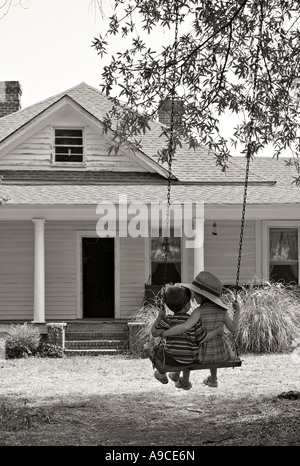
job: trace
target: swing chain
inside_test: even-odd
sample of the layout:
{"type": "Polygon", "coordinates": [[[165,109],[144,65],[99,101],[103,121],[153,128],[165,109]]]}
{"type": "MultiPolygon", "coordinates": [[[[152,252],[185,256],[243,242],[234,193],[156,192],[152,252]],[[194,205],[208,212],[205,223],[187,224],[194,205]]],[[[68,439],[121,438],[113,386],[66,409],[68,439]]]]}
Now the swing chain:
{"type": "Polygon", "coordinates": [[[243,203],[240,239],[239,245],[238,260],[236,282],[236,296],[237,298],[239,282],[241,262],[244,228],[245,218],[246,204],[248,184],[249,174],[250,160],[252,157],[252,153],[253,143],[252,138],[254,130],[254,113],[256,100],[257,88],[258,71],[259,67],[259,61],[261,49],[261,41],[263,30],[263,0],[260,0],[260,7],[259,31],[254,64],[254,71],[253,92],[252,101],[250,111],[250,119],[249,132],[246,157],[247,159],[244,190],[243,203]]]}
{"type": "Polygon", "coordinates": [[[164,236],[164,264],[163,285],[165,285],[167,281],[167,266],[169,251],[170,251],[168,235],[170,234],[169,230],[170,218],[171,190],[172,168],[172,163],[174,148],[174,123],[175,101],[176,88],[175,87],[176,67],[177,55],[178,37],[178,33],[179,13],[177,5],[175,1],[175,14],[176,18],[175,25],[174,53],[173,60],[172,85],[171,94],[171,109],[170,130],[170,134],[168,148],[168,175],[167,198],[166,223],[166,232],[164,236]]]}
{"type": "MultiPolygon", "coordinates": [[[[241,224],[239,247],[238,256],[237,270],[235,292],[235,300],[237,300],[239,284],[242,253],[243,237],[244,233],[245,219],[247,199],[247,195],[249,176],[250,161],[252,157],[252,153],[253,143],[252,138],[254,130],[254,114],[256,97],[257,89],[257,85],[259,62],[260,53],[261,49],[261,41],[263,29],[263,0],[260,1],[260,6],[259,35],[257,45],[255,59],[253,90],[252,102],[250,110],[251,117],[250,120],[249,138],[248,140],[246,158],[247,158],[245,178],[243,201],[241,224]]],[[[237,355],[238,357],[238,348],[235,336],[233,332],[233,338],[235,345],[237,355]]]]}

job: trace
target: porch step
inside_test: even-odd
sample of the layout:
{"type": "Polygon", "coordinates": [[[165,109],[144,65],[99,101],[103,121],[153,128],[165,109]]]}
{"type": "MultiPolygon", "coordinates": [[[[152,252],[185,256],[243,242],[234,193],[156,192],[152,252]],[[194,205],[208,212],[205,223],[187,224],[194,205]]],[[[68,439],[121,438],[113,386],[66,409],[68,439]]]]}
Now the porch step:
{"type": "Polygon", "coordinates": [[[128,336],[128,332],[105,332],[101,333],[95,332],[71,332],[67,331],[66,334],[66,339],[67,341],[72,340],[70,341],[87,340],[127,340],[128,336]]]}
{"type": "Polygon", "coordinates": [[[116,355],[121,353],[116,349],[65,349],[64,353],[65,353],[66,356],[92,356],[111,355],[116,355]]]}
{"type": "Polygon", "coordinates": [[[111,350],[118,350],[118,351],[127,349],[128,343],[127,345],[127,340],[119,340],[115,339],[111,340],[101,339],[93,340],[95,339],[83,339],[79,340],[65,340],[65,349],[88,349],[111,350]]]}
{"type": "Polygon", "coordinates": [[[84,321],[68,322],[66,327],[65,336],[65,353],[67,356],[78,355],[78,356],[85,355],[93,356],[102,355],[113,355],[127,352],[128,348],[128,326],[126,320],[102,321],[86,320],[84,321]]]}
{"type": "Polygon", "coordinates": [[[127,322],[123,320],[118,320],[114,321],[85,321],[67,322],[66,333],[98,333],[102,334],[107,333],[126,333],[127,335],[128,327],[127,322]]]}

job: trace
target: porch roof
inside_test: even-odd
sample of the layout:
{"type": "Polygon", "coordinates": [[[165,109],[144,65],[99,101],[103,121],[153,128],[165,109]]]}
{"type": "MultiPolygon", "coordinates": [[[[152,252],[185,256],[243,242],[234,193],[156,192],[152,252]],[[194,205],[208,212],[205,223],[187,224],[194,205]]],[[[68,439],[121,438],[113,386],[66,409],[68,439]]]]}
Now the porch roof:
{"type": "MultiPolygon", "coordinates": [[[[150,185],[132,184],[97,185],[49,185],[0,185],[0,196],[9,197],[8,202],[1,208],[4,209],[9,206],[73,206],[96,205],[101,202],[107,201],[118,204],[120,195],[127,195],[128,203],[134,202],[147,203],[165,201],[167,194],[167,187],[155,184],[150,185]]],[[[210,205],[241,204],[243,200],[244,185],[221,185],[214,183],[203,185],[175,185],[171,187],[171,202],[203,202],[210,205]]],[[[248,187],[248,195],[247,200],[248,204],[264,205],[269,204],[300,204],[300,189],[293,184],[285,185],[252,185],[248,187]]]]}

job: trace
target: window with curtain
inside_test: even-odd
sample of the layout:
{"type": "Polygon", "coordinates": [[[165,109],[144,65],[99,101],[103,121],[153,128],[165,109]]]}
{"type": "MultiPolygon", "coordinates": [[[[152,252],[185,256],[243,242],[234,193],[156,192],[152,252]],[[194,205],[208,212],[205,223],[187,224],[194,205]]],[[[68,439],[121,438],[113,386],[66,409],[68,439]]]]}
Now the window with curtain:
{"type": "Polygon", "coordinates": [[[298,269],[299,266],[298,261],[298,228],[286,229],[270,228],[269,235],[269,275],[270,279],[277,282],[278,281],[287,284],[299,284],[298,269]]]}
{"type": "MultiPolygon", "coordinates": [[[[164,285],[165,261],[165,236],[151,237],[151,277],[152,285],[164,285]]],[[[174,237],[174,231],[172,228],[168,240],[169,250],[167,258],[166,271],[166,283],[170,282],[175,283],[181,281],[181,237],[174,237]]]]}

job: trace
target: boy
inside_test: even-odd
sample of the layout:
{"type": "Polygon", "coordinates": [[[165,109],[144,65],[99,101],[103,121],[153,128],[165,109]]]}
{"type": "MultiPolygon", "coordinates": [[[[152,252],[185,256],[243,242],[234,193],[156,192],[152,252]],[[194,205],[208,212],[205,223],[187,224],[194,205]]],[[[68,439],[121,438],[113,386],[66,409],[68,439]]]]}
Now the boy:
{"type": "MultiPolygon", "coordinates": [[[[196,325],[188,331],[182,334],[166,338],[165,351],[165,362],[169,365],[176,365],[180,364],[184,365],[193,363],[197,358],[199,350],[199,345],[223,333],[223,325],[209,332],[202,328],[201,320],[196,325]]],[[[169,284],[165,286],[164,299],[166,306],[173,312],[173,316],[169,316],[165,315],[165,309],[161,309],[151,329],[152,336],[157,337],[161,335],[163,331],[176,325],[184,323],[190,316],[188,313],[191,305],[191,291],[180,284],[173,285],[169,284]]],[[[188,390],[193,386],[189,381],[190,371],[183,371],[182,378],[178,372],[173,372],[169,374],[169,378],[175,382],[175,387],[188,390]]],[[[157,371],[153,374],[157,380],[164,384],[168,383],[168,378],[166,374],[161,374],[157,371]]]]}

